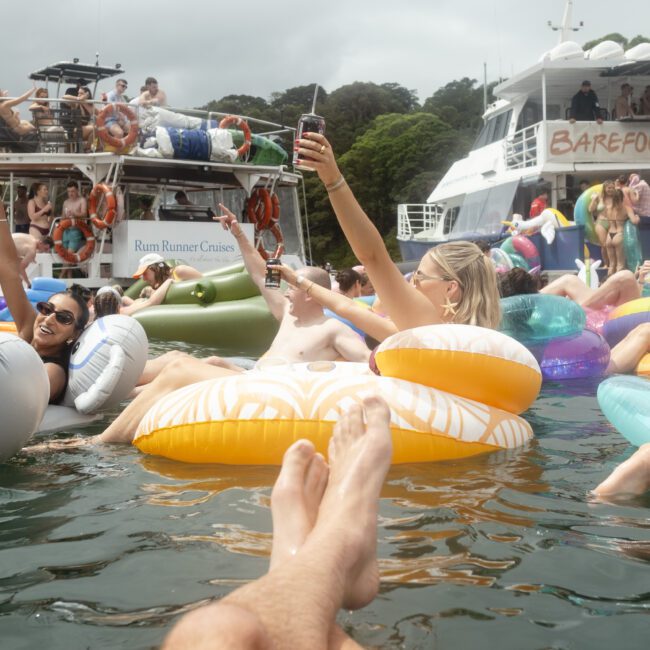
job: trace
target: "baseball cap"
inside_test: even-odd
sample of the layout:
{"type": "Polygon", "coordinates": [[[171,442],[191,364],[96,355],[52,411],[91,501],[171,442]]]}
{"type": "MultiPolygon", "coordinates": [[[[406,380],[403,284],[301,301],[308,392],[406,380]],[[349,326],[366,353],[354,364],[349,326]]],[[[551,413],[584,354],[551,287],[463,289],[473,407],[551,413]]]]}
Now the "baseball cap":
{"type": "Polygon", "coordinates": [[[154,264],[164,262],[164,258],[160,254],[156,253],[151,253],[144,256],[139,260],[138,267],[132,278],[140,278],[147,268],[148,267],[154,264]]]}

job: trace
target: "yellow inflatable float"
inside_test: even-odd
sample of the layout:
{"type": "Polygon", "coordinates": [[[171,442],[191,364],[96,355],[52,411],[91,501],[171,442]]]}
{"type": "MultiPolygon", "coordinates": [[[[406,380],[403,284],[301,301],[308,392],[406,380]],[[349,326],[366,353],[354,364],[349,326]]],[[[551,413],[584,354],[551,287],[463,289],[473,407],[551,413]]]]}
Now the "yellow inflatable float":
{"type": "Polygon", "coordinates": [[[325,453],[334,425],[344,411],[373,392],[385,398],[390,408],[393,439],[393,463],[426,462],[459,458],[522,445],[533,437],[529,424],[516,414],[531,406],[541,386],[541,374],[535,358],[522,345],[501,333],[467,325],[436,325],[403,332],[387,339],[377,351],[377,362],[383,376],[374,375],[365,364],[322,362],[272,367],[195,384],[176,391],[150,409],[137,430],[134,443],[143,452],[191,463],[280,464],[286,447],[299,438],[310,438],[320,452],[325,453]]]}

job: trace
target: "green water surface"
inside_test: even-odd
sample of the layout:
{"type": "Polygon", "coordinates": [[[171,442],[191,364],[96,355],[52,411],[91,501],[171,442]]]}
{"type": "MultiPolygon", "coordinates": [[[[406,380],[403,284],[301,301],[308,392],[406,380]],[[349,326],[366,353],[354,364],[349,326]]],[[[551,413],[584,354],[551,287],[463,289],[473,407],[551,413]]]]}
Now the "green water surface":
{"type": "MultiPolygon", "coordinates": [[[[638,649],[650,646],[650,497],[612,505],[594,502],[587,493],[633,450],[606,422],[594,398],[597,380],[548,384],[527,416],[538,438],[525,448],[453,462],[400,466],[391,469],[381,498],[378,551],[382,580],[380,595],[365,610],[341,613],[340,622],[359,643],[387,648],[638,649]]],[[[266,572],[271,539],[270,490],[278,468],[187,465],[142,455],[135,448],[114,446],[43,452],[25,450],[0,468],[0,649],[149,648],[158,646],[178,615],[201,602],[216,599],[266,572]]],[[[116,413],[85,429],[84,434],[99,433],[116,413]]],[[[177,348],[178,344],[164,344],[156,350],[177,348]]]]}

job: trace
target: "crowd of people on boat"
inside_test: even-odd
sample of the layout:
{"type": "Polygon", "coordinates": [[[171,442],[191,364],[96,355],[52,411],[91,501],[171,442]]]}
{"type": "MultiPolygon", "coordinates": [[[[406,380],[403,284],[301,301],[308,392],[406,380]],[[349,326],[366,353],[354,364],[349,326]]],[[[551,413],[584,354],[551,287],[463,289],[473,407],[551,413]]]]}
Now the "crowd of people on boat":
{"type": "MultiPolygon", "coordinates": [[[[304,634],[311,647],[320,647],[329,639],[352,644],[334,621],[339,607],[361,607],[377,594],[375,547],[376,503],[390,460],[389,413],[383,399],[374,396],[342,417],[331,440],[329,468],[308,441],[299,441],[288,450],[272,497],[275,535],[270,574],[236,591],[218,604],[196,610],[174,629],[166,647],[194,647],[217,632],[242,643],[242,639],[272,641],[288,633],[280,613],[297,598],[314,603],[317,621],[305,631],[291,630],[291,635],[304,634]],[[293,539],[290,530],[302,530],[300,539],[293,539]],[[315,510],[306,513],[304,506],[308,501],[315,510]]],[[[222,205],[215,219],[236,238],[247,270],[279,324],[278,333],[260,363],[279,358],[286,363],[340,359],[371,363],[371,348],[340,320],[326,317],[324,307],[347,319],[378,342],[400,331],[426,325],[446,323],[467,324],[497,329],[500,322],[500,293],[538,291],[525,276],[524,289],[512,272],[498,281],[496,270],[485,250],[471,242],[449,242],[433,248],[424,256],[408,281],[391,258],[381,235],[358,203],[338,167],[328,140],[319,133],[306,133],[296,144],[299,154],[310,161],[324,185],[340,225],[362,268],[349,269],[337,275],[338,291],[333,291],[329,272],[313,266],[295,270],[281,264],[273,266],[290,286],[285,293],[266,286],[267,263],[242,229],[236,215],[222,205]],[[360,309],[355,301],[369,283],[378,297],[370,309],[360,309]]],[[[3,207],[0,203],[0,283],[20,337],[32,345],[44,363],[50,382],[50,402],[59,402],[66,388],[68,362],[72,347],[94,314],[126,313],[141,300],[157,305],[174,281],[201,277],[201,273],[189,266],[170,267],[159,254],[144,255],[133,275],[148,283],[152,294],[126,305],[119,287],[103,287],[94,295],[72,290],[56,293],[33,309],[23,287],[21,263],[3,207]]],[[[221,358],[197,359],[178,351],[148,362],[133,400],[94,442],[129,443],[148,409],[174,390],[203,380],[239,374],[244,369],[221,358]]],[[[563,277],[540,290],[565,296],[583,305],[616,304],[641,295],[639,282],[650,269],[646,262],[636,278],[630,271],[619,271],[594,292],[563,277]]],[[[645,491],[650,485],[649,449],[644,447],[595,490],[600,495],[645,491]]],[[[612,371],[623,372],[633,355],[650,350],[650,325],[637,329],[612,352],[612,371]]],[[[27,215],[43,228],[52,211],[46,191],[36,186],[27,215]]],[[[77,189],[70,185],[67,210],[84,212],[77,189]]]]}
{"type": "MultiPolygon", "coordinates": [[[[100,93],[99,102],[94,100],[93,93],[86,80],[81,78],[77,80],[75,85],[67,88],[61,97],[51,99],[47,87],[33,87],[17,97],[10,98],[8,90],[0,90],[0,148],[24,150],[24,145],[34,150],[38,142],[38,133],[61,134],[72,148],[78,142],[82,144],[84,150],[89,151],[100,145],[96,138],[98,132],[96,120],[106,105],[128,104],[133,107],[168,106],[167,94],[159,86],[156,77],[147,77],[138,94],[131,98],[127,95],[128,83],[123,77],[117,80],[113,89],[100,93]],[[30,120],[21,118],[17,107],[29,99],[33,99],[27,110],[32,115],[30,120]]],[[[129,129],[128,120],[124,112],[114,111],[106,118],[104,126],[106,132],[118,139],[124,138],[129,129]]]]}
{"type": "MultiPolygon", "coordinates": [[[[594,121],[600,124],[607,117],[607,113],[600,105],[598,97],[589,80],[584,80],[579,89],[572,98],[568,114],[569,122],[584,121],[594,121]]],[[[636,117],[650,117],[650,86],[646,86],[638,101],[633,98],[634,89],[630,83],[624,82],[620,87],[620,95],[616,98],[614,108],[611,115],[612,119],[621,120],[630,120],[636,117]]]]}

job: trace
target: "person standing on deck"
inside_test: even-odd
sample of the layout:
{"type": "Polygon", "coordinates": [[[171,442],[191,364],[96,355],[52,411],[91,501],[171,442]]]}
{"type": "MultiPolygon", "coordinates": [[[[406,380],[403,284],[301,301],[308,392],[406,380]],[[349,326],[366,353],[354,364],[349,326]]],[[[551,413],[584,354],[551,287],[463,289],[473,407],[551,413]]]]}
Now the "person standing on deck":
{"type": "Polygon", "coordinates": [[[580,90],[573,96],[569,116],[569,120],[572,124],[576,121],[595,121],[599,124],[602,124],[601,111],[597,95],[592,89],[590,81],[584,80],[581,85],[580,90]]]}

